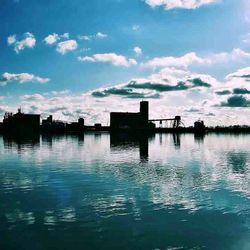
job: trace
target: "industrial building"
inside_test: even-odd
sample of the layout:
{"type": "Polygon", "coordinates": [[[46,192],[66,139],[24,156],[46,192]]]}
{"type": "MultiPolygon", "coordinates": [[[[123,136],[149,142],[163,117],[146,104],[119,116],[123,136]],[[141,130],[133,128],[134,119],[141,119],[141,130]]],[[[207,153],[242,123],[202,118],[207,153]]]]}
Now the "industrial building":
{"type": "Polygon", "coordinates": [[[200,120],[199,120],[195,122],[194,123],[194,128],[195,132],[200,133],[200,132],[204,132],[206,128],[204,122],[200,120]]]}
{"type": "Polygon", "coordinates": [[[110,126],[111,130],[118,129],[144,129],[149,128],[151,124],[148,122],[149,118],[149,105],[147,101],[141,101],[140,104],[140,112],[136,113],[126,112],[111,112],[110,115],[110,126]]]}
{"type": "Polygon", "coordinates": [[[181,116],[177,115],[171,118],[163,116],[165,115],[161,113],[161,118],[154,118],[149,119],[149,105],[148,101],[140,101],[140,108],[139,112],[110,112],[110,126],[104,126],[100,123],[95,123],[94,126],[86,126],[85,123],[84,118],[79,118],[77,122],[68,123],[63,121],[54,120],[52,115],[42,120],[42,124],[40,125],[40,114],[23,114],[20,108],[16,114],[9,113],[5,113],[3,123],[0,123],[0,133],[16,135],[27,136],[39,133],[55,134],[74,133],[81,133],[87,131],[101,131],[122,132],[119,130],[128,130],[132,132],[140,132],[139,129],[144,133],[145,131],[150,132],[171,132],[176,133],[185,132],[204,133],[207,129],[203,121],[200,120],[195,122],[193,127],[188,127],[186,128],[181,118],[181,116]]]}
{"type": "Polygon", "coordinates": [[[16,114],[10,113],[5,113],[3,121],[3,131],[9,133],[20,135],[29,135],[38,134],[40,129],[40,115],[38,114],[25,114],[21,112],[21,109],[18,109],[18,111],[16,114]]]}
{"type": "Polygon", "coordinates": [[[79,118],[78,121],[79,122],[75,122],[68,124],[66,124],[66,131],[69,132],[83,132],[84,130],[84,120],[83,118],[79,118]]]}
{"type": "Polygon", "coordinates": [[[64,133],[66,128],[66,124],[65,123],[61,121],[57,121],[53,120],[53,116],[51,115],[46,119],[44,119],[42,120],[41,131],[47,133],[64,133]]]}
{"type": "Polygon", "coordinates": [[[85,128],[84,123],[84,119],[79,117],[78,122],[66,123],[62,121],[53,120],[53,116],[51,115],[46,119],[44,119],[42,120],[41,131],[47,133],[56,133],[75,132],[83,132],[85,128]]]}

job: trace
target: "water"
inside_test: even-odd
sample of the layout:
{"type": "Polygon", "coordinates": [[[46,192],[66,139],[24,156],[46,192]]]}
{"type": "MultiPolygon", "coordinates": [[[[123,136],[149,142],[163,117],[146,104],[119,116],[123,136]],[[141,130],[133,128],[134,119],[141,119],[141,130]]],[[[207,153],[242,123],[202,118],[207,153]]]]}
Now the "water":
{"type": "Polygon", "coordinates": [[[176,136],[168,134],[137,138],[128,138],[124,135],[111,136],[107,133],[98,133],[81,136],[42,137],[34,141],[17,141],[0,137],[0,249],[36,250],[51,249],[182,249],[250,249],[250,135],[208,135],[204,137],[195,137],[191,134],[176,136]]]}

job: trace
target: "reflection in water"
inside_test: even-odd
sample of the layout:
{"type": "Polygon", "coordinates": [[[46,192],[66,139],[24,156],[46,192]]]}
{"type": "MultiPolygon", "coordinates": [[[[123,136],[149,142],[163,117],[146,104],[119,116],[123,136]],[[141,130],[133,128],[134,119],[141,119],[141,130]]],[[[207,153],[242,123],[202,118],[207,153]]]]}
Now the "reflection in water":
{"type": "Polygon", "coordinates": [[[173,138],[174,144],[177,149],[180,148],[181,144],[180,138],[180,134],[177,134],[173,133],[173,138]]]}
{"type": "Polygon", "coordinates": [[[199,144],[204,143],[205,133],[194,133],[194,136],[195,142],[199,144]]]}
{"type": "Polygon", "coordinates": [[[53,139],[52,141],[53,137],[51,134],[43,134],[42,137],[42,143],[45,144],[50,148],[52,148],[53,144],[53,139]]]}
{"type": "Polygon", "coordinates": [[[47,134],[43,134],[41,135],[42,143],[51,148],[52,148],[53,144],[53,141],[57,141],[62,140],[67,137],[73,138],[77,140],[78,141],[78,145],[81,146],[84,144],[84,133],[75,133],[77,134],[66,135],[62,135],[58,134],[58,135],[47,134]]]}
{"type": "Polygon", "coordinates": [[[83,146],[84,144],[84,133],[81,133],[77,135],[78,143],[79,146],[83,146]]]}
{"type": "Polygon", "coordinates": [[[89,133],[84,135],[60,136],[42,136],[40,141],[26,141],[0,137],[0,201],[0,239],[0,249],[71,249],[74,242],[74,249],[148,249],[249,249],[250,216],[250,165],[250,136],[208,135],[200,140],[194,139],[192,134],[188,135],[156,134],[156,136],[100,133],[97,135],[89,133]],[[15,148],[20,150],[9,150],[15,148]]]}
{"type": "Polygon", "coordinates": [[[39,147],[40,143],[40,138],[39,134],[35,134],[31,136],[24,136],[26,137],[18,136],[4,135],[3,137],[4,147],[8,149],[13,148],[17,148],[17,151],[21,154],[23,149],[24,151],[26,148],[30,148],[39,147]]]}
{"type": "Polygon", "coordinates": [[[140,159],[142,162],[145,161],[147,161],[148,157],[148,142],[150,137],[153,137],[147,134],[143,134],[139,133],[140,134],[129,133],[123,132],[125,133],[111,133],[110,136],[110,144],[111,150],[114,149],[122,150],[127,149],[131,150],[133,148],[139,147],[139,151],[140,159]]]}

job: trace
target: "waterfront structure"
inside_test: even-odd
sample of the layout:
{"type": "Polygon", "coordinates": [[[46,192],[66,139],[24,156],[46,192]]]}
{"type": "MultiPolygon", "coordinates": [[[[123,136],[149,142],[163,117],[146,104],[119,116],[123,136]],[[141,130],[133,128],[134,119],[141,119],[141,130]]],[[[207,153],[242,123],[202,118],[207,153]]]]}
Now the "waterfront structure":
{"type": "Polygon", "coordinates": [[[110,112],[110,126],[103,126],[100,122],[90,126],[86,126],[85,123],[84,118],[79,118],[77,122],[67,123],[62,121],[54,120],[52,114],[45,119],[43,119],[40,126],[40,114],[23,114],[20,108],[16,114],[6,112],[4,116],[3,122],[0,122],[0,133],[16,136],[22,136],[29,137],[30,135],[39,134],[39,132],[49,134],[60,134],[76,132],[81,134],[85,131],[112,131],[129,130],[133,133],[142,131],[157,133],[194,133],[201,134],[206,132],[249,133],[250,127],[245,125],[206,127],[203,121],[201,120],[196,121],[193,126],[186,127],[182,121],[181,116],[177,115],[172,118],[165,118],[167,117],[149,119],[149,103],[146,101],[140,101],[140,111],[136,113],[128,112],[110,112]],[[159,127],[153,123],[158,123],[159,127]]]}
{"type": "Polygon", "coordinates": [[[66,128],[66,124],[65,123],[61,121],[57,121],[53,120],[53,116],[51,115],[46,119],[44,119],[42,120],[41,131],[47,133],[64,133],[66,128]]]}
{"type": "Polygon", "coordinates": [[[195,122],[194,123],[194,129],[196,133],[205,132],[206,127],[205,126],[204,122],[200,120],[199,120],[195,122]]]}
{"type": "Polygon", "coordinates": [[[52,115],[51,115],[46,119],[42,120],[41,131],[47,133],[53,133],[78,132],[83,132],[85,128],[84,121],[84,119],[79,117],[78,122],[67,123],[62,121],[54,120],[52,115]]]}
{"type": "Polygon", "coordinates": [[[148,121],[151,122],[159,122],[160,126],[161,129],[164,121],[165,122],[165,126],[167,126],[166,128],[177,129],[185,127],[185,126],[181,119],[181,116],[176,116],[173,118],[164,118],[152,119],[148,121]],[[169,128],[167,125],[170,125],[169,128]]]}
{"type": "Polygon", "coordinates": [[[4,132],[13,134],[18,135],[29,135],[38,134],[40,129],[40,115],[38,114],[25,114],[21,112],[21,109],[18,109],[18,111],[16,114],[10,113],[5,113],[3,121],[3,130],[4,132]]]}
{"type": "Polygon", "coordinates": [[[84,130],[84,120],[83,118],[79,118],[78,121],[79,122],[75,122],[68,124],[66,124],[66,131],[71,132],[83,132],[84,130]]]}
{"type": "Polygon", "coordinates": [[[110,115],[110,126],[111,130],[118,129],[144,129],[149,128],[149,124],[150,125],[148,121],[149,117],[149,106],[147,101],[141,101],[140,104],[140,112],[136,113],[126,112],[111,112],[110,115]]]}

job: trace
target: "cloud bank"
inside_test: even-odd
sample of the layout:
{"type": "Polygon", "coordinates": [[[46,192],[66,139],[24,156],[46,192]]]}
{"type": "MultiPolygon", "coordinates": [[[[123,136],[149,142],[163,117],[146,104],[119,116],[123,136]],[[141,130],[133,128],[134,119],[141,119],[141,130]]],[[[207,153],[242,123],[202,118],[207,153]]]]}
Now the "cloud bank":
{"type": "Polygon", "coordinates": [[[145,0],[145,3],[154,8],[155,7],[162,6],[167,10],[179,8],[184,9],[196,9],[202,6],[211,4],[217,2],[217,0],[145,0]]]}
{"type": "Polygon", "coordinates": [[[223,107],[250,107],[250,100],[246,99],[244,96],[240,95],[235,95],[233,96],[228,98],[226,102],[222,102],[221,105],[223,107]]]}
{"type": "Polygon", "coordinates": [[[3,86],[10,82],[15,81],[20,82],[18,83],[35,82],[43,84],[48,82],[51,80],[48,78],[44,78],[37,76],[34,75],[29,73],[20,73],[14,74],[16,73],[10,73],[7,72],[3,73],[0,79],[0,85],[3,86]]]}
{"type": "Polygon", "coordinates": [[[136,65],[137,63],[135,59],[127,58],[125,56],[116,54],[114,53],[105,53],[103,54],[95,54],[91,56],[88,56],[78,57],[78,60],[84,62],[93,62],[91,63],[97,62],[106,63],[110,63],[115,66],[121,66],[128,67],[132,65],[136,65]]]}

